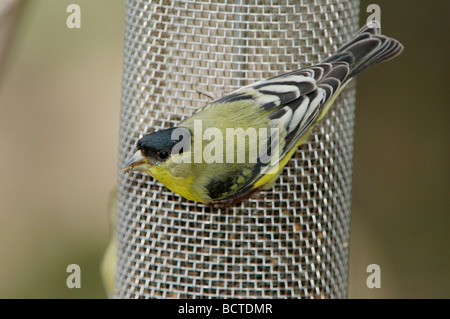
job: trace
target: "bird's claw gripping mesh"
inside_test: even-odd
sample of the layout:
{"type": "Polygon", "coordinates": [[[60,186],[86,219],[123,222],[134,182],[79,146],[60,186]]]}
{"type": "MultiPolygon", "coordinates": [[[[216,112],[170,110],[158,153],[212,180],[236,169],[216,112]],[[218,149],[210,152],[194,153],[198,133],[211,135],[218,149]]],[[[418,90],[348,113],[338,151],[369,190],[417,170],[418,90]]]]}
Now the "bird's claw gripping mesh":
{"type": "MultiPolygon", "coordinates": [[[[328,114],[314,130],[308,142],[299,149],[286,167],[273,189],[229,209],[212,209],[204,205],[182,199],[148,176],[140,173],[119,173],[118,263],[117,267],[115,297],[122,298],[154,297],[169,298],[207,298],[218,297],[341,298],[347,295],[348,254],[355,86],[350,84],[328,114]]],[[[351,37],[358,27],[359,0],[310,0],[294,1],[282,0],[250,1],[228,0],[157,1],[127,0],[122,107],[120,138],[120,166],[134,152],[137,140],[147,133],[171,126],[207,102],[207,98],[197,92],[199,87],[208,91],[231,90],[264,78],[320,62],[351,37]]]]}

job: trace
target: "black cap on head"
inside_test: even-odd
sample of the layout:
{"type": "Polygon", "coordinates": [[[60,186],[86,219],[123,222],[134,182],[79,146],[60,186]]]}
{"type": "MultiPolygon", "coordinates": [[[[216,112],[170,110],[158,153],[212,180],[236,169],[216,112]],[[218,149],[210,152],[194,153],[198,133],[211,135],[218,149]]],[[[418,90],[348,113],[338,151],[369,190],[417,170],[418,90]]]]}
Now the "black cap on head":
{"type": "Polygon", "coordinates": [[[137,144],[137,148],[143,152],[147,156],[151,156],[158,153],[162,151],[166,151],[170,153],[174,146],[185,138],[186,134],[190,134],[189,130],[185,128],[179,128],[175,127],[171,128],[165,129],[151,133],[143,137],[139,140],[137,144]],[[179,132],[174,133],[175,130],[179,130],[179,132]],[[171,139],[173,135],[174,139],[171,139]]]}

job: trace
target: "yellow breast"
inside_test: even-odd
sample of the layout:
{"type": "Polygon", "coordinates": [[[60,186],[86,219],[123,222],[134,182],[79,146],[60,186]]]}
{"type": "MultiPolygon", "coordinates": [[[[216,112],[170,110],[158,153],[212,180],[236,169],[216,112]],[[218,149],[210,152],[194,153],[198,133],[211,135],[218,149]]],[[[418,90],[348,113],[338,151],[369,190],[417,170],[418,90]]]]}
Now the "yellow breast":
{"type": "Polygon", "coordinates": [[[208,200],[195,192],[192,186],[194,181],[194,176],[186,177],[176,177],[171,174],[170,171],[161,168],[157,166],[151,166],[149,174],[163,184],[170,190],[175,193],[176,193],[189,200],[195,201],[203,203],[207,202],[208,200]]]}

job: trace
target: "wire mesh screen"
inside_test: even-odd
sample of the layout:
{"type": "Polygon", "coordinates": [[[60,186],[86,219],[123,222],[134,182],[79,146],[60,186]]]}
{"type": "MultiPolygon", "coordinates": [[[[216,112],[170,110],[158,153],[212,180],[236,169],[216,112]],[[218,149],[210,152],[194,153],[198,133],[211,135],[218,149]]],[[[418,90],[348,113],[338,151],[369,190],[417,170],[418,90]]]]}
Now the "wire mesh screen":
{"type": "MultiPolygon", "coordinates": [[[[324,119],[314,130],[309,142],[300,147],[283,172],[273,189],[262,192],[260,196],[240,203],[230,208],[216,209],[181,198],[150,177],[141,173],[119,173],[118,263],[117,268],[115,298],[206,298],[221,297],[250,298],[340,298],[347,296],[353,131],[355,92],[354,83],[349,85],[324,119]]],[[[136,141],[144,135],[159,129],[171,127],[209,100],[198,93],[197,88],[207,91],[232,90],[264,78],[316,63],[327,57],[357,31],[359,4],[358,0],[250,0],[157,1],[127,0],[119,167],[136,151],[136,141]]]]}

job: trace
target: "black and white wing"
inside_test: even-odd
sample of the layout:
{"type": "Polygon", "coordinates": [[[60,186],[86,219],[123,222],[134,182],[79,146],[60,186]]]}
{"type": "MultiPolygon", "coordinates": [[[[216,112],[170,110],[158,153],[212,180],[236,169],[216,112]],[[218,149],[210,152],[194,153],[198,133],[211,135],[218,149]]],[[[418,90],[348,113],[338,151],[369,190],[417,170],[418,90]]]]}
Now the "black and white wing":
{"type": "Polygon", "coordinates": [[[367,67],[393,58],[402,52],[403,46],[396,40],[382,35],[380,27],[377,21],[364,26],[352,39],[320,64],[287,73],[264,80],[242,88],[212,103],[220,103],[251,99],[265,112],[270,120],[270,127],[279,129],[280,134],[278,140],[270,139],[268,147],[272,154],[272,147],[279,147],[277,158],[272,158],[270,164],[259,162],[255,167],[251,178],[241,187],[239,191],[229,196],[231,198],[242,196],[251,191],[256,182],[276,164],[285,157],[300,142],[302,137],[306,137],[312,126],[323,117],[334,99],[348,81],[367,67]]]}
{"type": "Polygon", "coordinates": [[[270,128],[279,128],[280,136],[279,146],[280,148],[279,157],[283,158],[311,126],[319,116],[327,102],[339,89],[346,80],[350,69],[346,62],[336,62],[334,63],[325,63],[287,73],[260,81],[237,90],[231,94],[214,101],[214,103],[224,103],[250,99],[256,102],[260,108],[268,112],[268,116],[271,122],[270,128]]]}
{"type": "Polygon", "coordinates": [[[242,196],[251,191],[256,181],[260,178],[289,153],[292,149],[317,120],[327,103],[346,81],[349,70],[348,64],[344,62],[325,63],[287,73],[264,80],[242,88],[213,102],[218,103],[234,102],[248,99],[256,102],[267,115],[270,120],[270,128],[278,128],[278,138],[269,139],[266,153],[272,156],[269,160],[259,161],[253,168],[252,176],[239,190],[228,198],[233,198],[242,196]],[[278,146],[278,152],[272,151],[278,146]]]}

